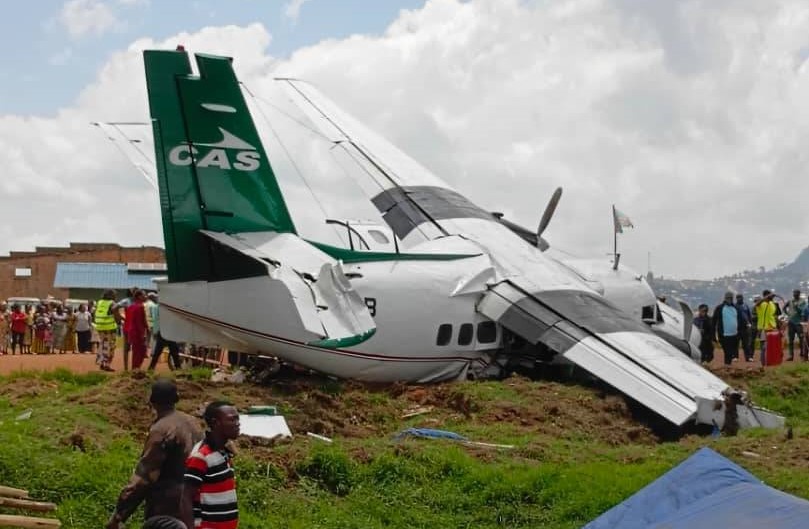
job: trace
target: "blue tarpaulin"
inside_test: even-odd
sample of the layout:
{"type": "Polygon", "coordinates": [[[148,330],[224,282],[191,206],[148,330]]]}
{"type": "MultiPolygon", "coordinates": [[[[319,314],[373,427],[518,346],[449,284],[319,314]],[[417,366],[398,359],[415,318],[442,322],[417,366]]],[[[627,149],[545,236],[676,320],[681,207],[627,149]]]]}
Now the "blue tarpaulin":
{"type": "Polygon", "coordinates": [[[809,501],[784,493],[766,485],[744,469],[710,449],[703,448],[679,465],[623,502],[588,524],[582,529],[806,529],[809,525],[809,501]]]}

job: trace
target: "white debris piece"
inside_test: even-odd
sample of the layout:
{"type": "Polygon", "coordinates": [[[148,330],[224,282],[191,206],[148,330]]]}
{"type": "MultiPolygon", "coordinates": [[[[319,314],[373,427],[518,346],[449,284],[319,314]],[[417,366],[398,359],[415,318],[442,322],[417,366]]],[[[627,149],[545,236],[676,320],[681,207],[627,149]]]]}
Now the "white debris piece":
{"type": "Polygon", "coordinates": [[[283,416],[255,415],[240,414],[240,431],[242,435],[272,439],[278,437],[292,437],[292,434],[283,416]]]}

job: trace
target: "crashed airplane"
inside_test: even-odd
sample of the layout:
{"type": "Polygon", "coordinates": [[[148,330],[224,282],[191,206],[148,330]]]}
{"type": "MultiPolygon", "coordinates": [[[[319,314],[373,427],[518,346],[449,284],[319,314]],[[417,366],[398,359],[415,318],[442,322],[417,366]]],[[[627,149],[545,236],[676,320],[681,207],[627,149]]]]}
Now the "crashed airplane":
{"type": "Polygon", "coordinates": [[[727,418],[742,426],[779,426],[784,419],[749,405],[746,397],[694,362],[636,318],[618,309],[578,274],[530,244],[494,217],[345,113],[308,84],[292,79],[276,80],[320,132],[355,161],[374,182],[376,193],[371,199],[387,226],[384,231],[370,226],[345,226],[356,235],[358,245],[345,248],[303,238],[296,228],[228,57],[195,55],[199,75],[194,75],[189,55],[183,50],[144,52],[169,279],[161,283],[161,333],[176,341],[212,344],[250,353],[263,353],[337,377],[379,382],[425,382],[500,375],[514,366],[558,361],[574,363],[677,426],[693,421],[722,426],[727,418]],[[366,243],[373,238],[382,248],[366,243]]]}

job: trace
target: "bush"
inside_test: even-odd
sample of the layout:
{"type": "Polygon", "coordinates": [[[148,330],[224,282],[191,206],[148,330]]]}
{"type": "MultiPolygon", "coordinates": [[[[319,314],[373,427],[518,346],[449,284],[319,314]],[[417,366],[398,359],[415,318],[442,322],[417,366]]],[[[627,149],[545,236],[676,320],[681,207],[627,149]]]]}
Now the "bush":
{"type": "Polygon", "coordinates": [[[351,492],[353,481],[353,464],[347,455],[336,447],[331,447],[315,450],[311,457],[300,465],[298,469],[299,474],[315,481],[327,490],[339,496],[344,496],[351,492]]]}

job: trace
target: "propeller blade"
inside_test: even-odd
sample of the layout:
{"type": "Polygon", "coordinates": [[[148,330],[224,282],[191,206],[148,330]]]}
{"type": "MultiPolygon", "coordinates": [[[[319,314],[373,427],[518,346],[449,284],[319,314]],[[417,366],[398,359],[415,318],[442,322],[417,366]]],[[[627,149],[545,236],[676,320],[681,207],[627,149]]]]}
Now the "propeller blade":
{"type": "Polygon", "coordinates": [[[557,187],[549,201],[546,207],[538,227],[537,232],[538,237],[540,237],[547,227],[554,213],[562,195],[562,187],[557,187]]]}

